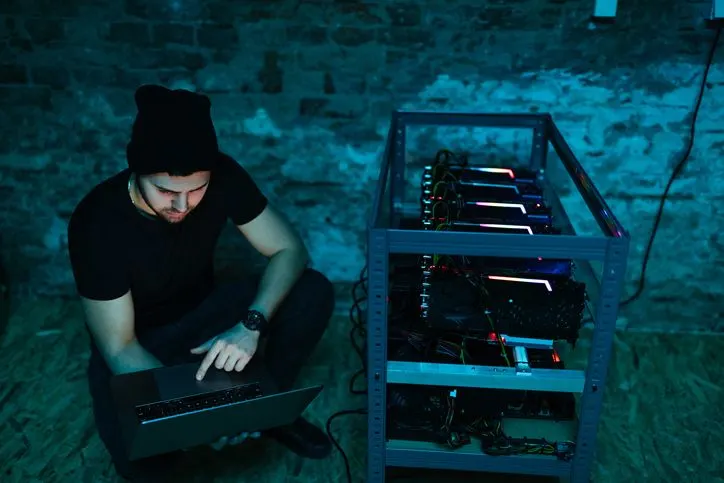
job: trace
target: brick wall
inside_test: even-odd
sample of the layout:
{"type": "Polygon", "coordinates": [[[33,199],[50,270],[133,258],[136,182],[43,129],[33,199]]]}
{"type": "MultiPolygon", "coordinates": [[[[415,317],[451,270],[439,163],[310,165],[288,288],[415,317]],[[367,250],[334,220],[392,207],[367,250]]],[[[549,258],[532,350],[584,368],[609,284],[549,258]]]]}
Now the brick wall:
{"type": "MultiPolygon", "coordinates": [[[[317,266],[335,280],[355,279],[363,261],[364,222],[390,111],[395,108],[513,112],[551,112],[573,148],[633,238],[629,277],[633,286],[661,191],[684,147],[700,78],[713,32],[702,26],[709,2],[622,1],[616,25],[594,26],[589,21],[594,1],[462,0],[416,2],[310,1],[104,1],[32,2],[7,0],[0,3],[0,241],[12,285],[17,295],[71,295],[74,290],[65,252],[65,225],[72,208],[93,184],[125,167],[124,150],[134,110],[132,95],[137,85],[150,81],[209,92],[222,147],[249,169],[269,196],[290,216],[309,243],[317,266]]],[[[724,107],[724,71],[719,60],[712,70],[699,118],[696,142],[689,166],[673,190],[651,259],[646,296],[626,311],[622,323],[644,328],[719,330],[724,282],[716,281],[722,259],[721,179],[723,142],[720,121],[724,107]]],[[[524,134],[491,132],[473,139],[448,130],[425,130],[411,136],[412,156],[430,156],[438,147],[449,146],[508,157],[524,151],[524,134]]],[[[244,245],[228,234],[219,248],[220,263],[240,263],[244,245]]],[[[592,226],[573,198],[568,200],[576,224],[584,231],[592,226]]]]}

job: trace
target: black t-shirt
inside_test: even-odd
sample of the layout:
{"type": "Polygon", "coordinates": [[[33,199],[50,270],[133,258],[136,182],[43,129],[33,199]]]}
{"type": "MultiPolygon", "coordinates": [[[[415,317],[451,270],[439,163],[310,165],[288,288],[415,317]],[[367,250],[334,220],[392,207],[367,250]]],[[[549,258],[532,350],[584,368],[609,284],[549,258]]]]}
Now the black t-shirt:
{"type": "Polygon", "coordinates": [[[90,191],[76,207],[69,222],[68,233],[69,254],[78,292],[81,296],[95,300],[110,300],[120,297],[131,290],[135,309],[137,329],[171,322],[199,304],[213,288],[213,253],[221,232],[229,220],[236,225],[242,225],[256,218],[266,207],[267,200],[248,173],[232,158],[224,156],[212,173],[206,193],[195,209],[180,223],[172,224],[145,216],[132,204],[128,191],[129,170],[125,170],[102,182],[90,191]]]}

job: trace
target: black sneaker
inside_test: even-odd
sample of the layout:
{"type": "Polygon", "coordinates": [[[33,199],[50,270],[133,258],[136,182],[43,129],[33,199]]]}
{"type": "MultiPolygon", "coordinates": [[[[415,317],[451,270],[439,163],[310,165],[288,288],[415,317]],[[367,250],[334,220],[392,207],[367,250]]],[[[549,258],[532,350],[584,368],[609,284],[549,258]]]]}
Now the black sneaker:
{"type": "Polygon", "coordinates": [[[270,437],[287,448],[294,453],[302,457],[312,459],[322,459],[327,457],[331,453],[332,447],[331,442],[324,431],[301,417],[293,423],[287,426],[272,429],[265,432],[266,436],[270,437]]]}

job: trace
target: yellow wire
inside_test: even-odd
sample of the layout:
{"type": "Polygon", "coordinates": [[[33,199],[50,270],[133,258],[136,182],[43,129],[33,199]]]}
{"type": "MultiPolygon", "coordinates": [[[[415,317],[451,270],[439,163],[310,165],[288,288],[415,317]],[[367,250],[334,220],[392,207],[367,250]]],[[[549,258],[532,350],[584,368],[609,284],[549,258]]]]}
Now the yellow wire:
{"type": "Polygon", "coordinates": [[[434,166],[432,174],[434,180],[435,179],[437,178],[437,172],[440,167],[445,167],[441,164],[438,164],[434,166]]]}
{"type": "MultiPolygon", "coordinates": [[[[448,220],[444,223],[442,223],[436,227],[435,231],[438,231],[444,228],[448,228],[449,226],[449,220],[448,220]]],[[[434,254],[433,257],[433,265],[437,265],[438,261],[439,261],[440,257],[438,254],[434,254]]],[[[433,208],[433,213],[434,211],[434,206],[433,208]]]]}
{"type": "Polygon", "coordinates": [[[437,196],[437,190],[440,184],[441,186],[441,184],[445,185],[446,192],[445,193],[446,195],[447,189],[447,184],[445,181],[441,180],[441,181],[436,182],[434,186],[433,187],[433,196],[437,196]]]}
{"type": "Polygon", "coordinates": [[[454,183],[459,180],[451,173],[447,169],[447,166],[442,164],[438,164],[434,166],[432,174],[433,180],[440,179],[435,182],[433,189],[433,196],[437,196],[437,188],[441,183],[446,184],[446,179],[450,180],[454,183]],[[446,169],[440,178],[438,178],[437,173],[439,168],[443,167],[442,168],[446,169]]]}
{"type": "MultiPolygon", "coordinates": [[[[491,328],[497,339],[501,350],[501,355],[504,359],[508,367],[511,367],[511,364],[507,355],[504,344],[500,335],[497,331],[493,320],[487,312],[484,313],[489,322],[491,326],[491,328]]],[[[482,294],[488,297],[488,294],[481,281],[479,286],[482,294]]]]}
{"type": "MultiPolygon", "coordinates": [[[[436,212],[436,208],[440,205],[442,204],[446,206],[447,211],[449,212],[449,207],[447,206],[447,202],[443,201],[437,201],[437,202],[433,204],[432,211],[432,217],[435,218],[436,212]]],[[[447,214],[446,212],[446,216],[447,218],[447,214]]]]}

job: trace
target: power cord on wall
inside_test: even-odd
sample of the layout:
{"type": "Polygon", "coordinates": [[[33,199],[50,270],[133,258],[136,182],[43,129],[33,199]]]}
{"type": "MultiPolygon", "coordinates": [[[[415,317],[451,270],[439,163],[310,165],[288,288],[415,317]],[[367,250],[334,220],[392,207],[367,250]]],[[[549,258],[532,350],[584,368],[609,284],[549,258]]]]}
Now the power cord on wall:
{"type": "Polygon", "coordinates": [[[636,291],[629,297],[621,302],[620,306],[628,305],[638,299],[644,291],[646,282],[645,278],[649,260],[652,249],[664,211],[665,205],[674,182],[678,179],[689,160],[690,155],[694,145],[696,130],[696,123],[706,87],[709,73],[721,34],[722,28],[717,29],[709,51],[703,76],[693,112],[690,127],[690,131],[686,149],[682,158],[675,166],[671,175],[662,194],[652,230],[647,243],[643,259],[641,272],[636,291]]]}
{"type": "MultiPolygon", "coordinates": [[[[709,51],[703,76],[693,112],[689,136],[686,149],[682,158],[675,166],[662,194],[652,230],[648,240],[643,259],[641,273],[636,291],[629,297],[621,302],[620,306],[628,305],[639,298],[645,290],[645,277],[651,252],[660,224],[669,194],[674,182],[678,179],[686,165],[693,149],[696,131],[696,124],[711,67],[721,34],[722,28],[717,29],[709,51]]],[[[365,267],[362,271],[358,280],[354,285],[352,291],[353,304],[350,309],[350,319],[352,326],[350,333],[350,341],[362,364],[362,368],[351,377],[349,384],[350,394],[359,395],[367,394],[367,390],[359,390],[354,388],[356,379],[362,375],[366,374],[366,360],[363,349],[357,342],[357,336],[366,341],[366,330],[362,317],[362,311],[360,304],[367,299],[365,267]],[[360,297],[357,292],[360,288],[364,294],[360,297]]],[[[341,455],[344,462],[347,482],[352,483],[351,469],[348,458],[342,447],[332,434],[331,425],[334,419],[345,415],[356,414],[368,414],[365,408],[351,410],[345,410],[334,413],[327,421],[326,426],[327,435],[341,455]]]]}

